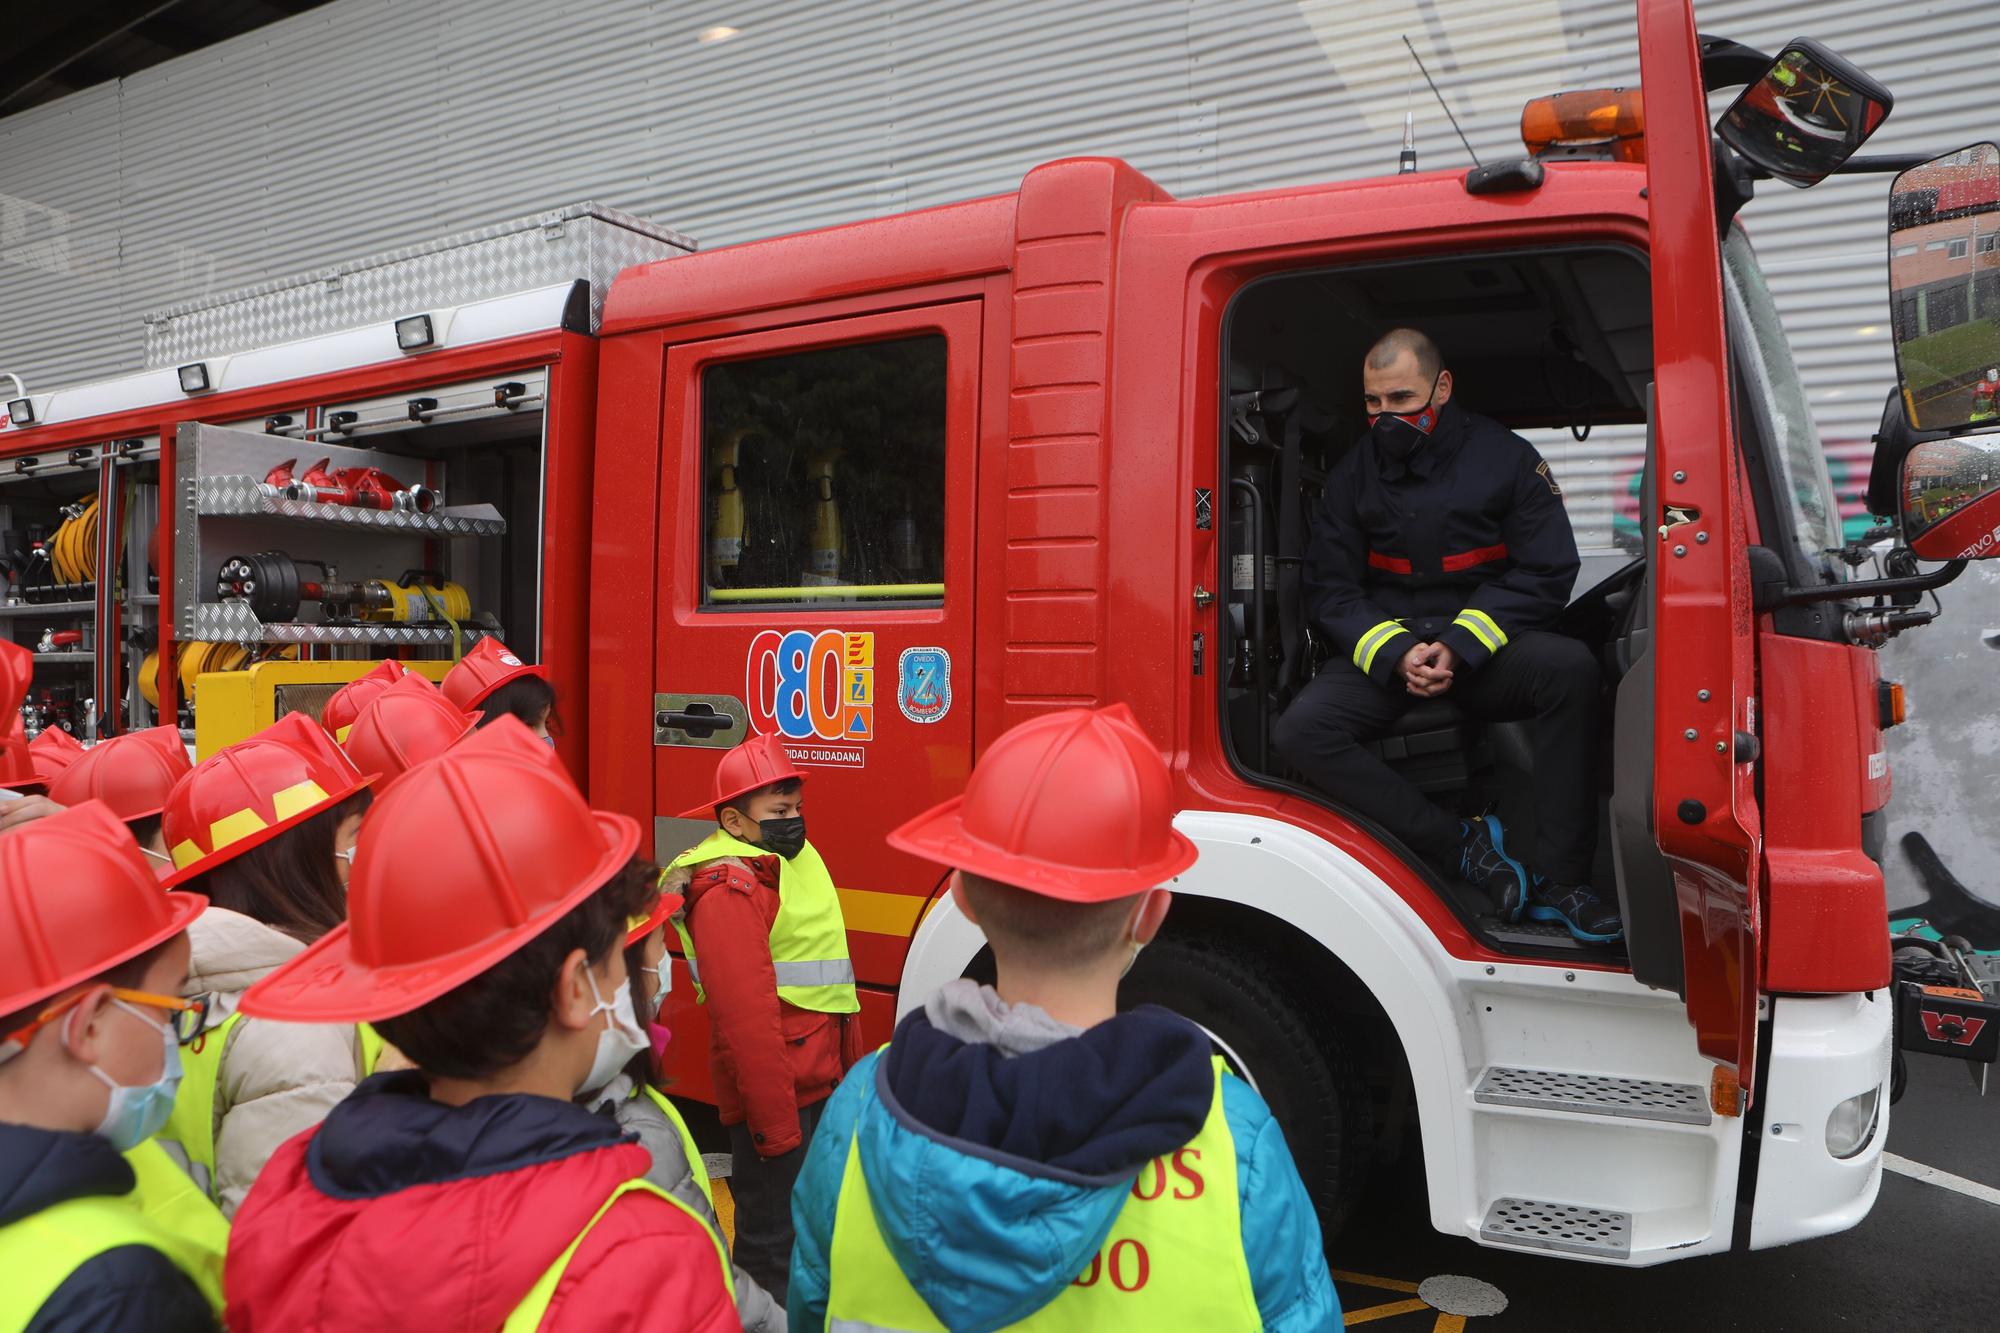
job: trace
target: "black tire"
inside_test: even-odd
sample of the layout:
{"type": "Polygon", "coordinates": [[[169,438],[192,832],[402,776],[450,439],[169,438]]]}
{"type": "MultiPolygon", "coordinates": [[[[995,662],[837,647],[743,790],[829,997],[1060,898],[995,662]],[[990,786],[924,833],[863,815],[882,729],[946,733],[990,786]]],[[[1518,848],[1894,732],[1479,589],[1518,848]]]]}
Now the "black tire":
{"type": "Polygon", "coordinates": [[[1271,961],[1248,949],[1166,937],[1145,950],[1120,987],[1120,1009],[1151,1002],[1176,1011],[1206,1028],[1231,1066],[1255,1086],[1277,1118],[1329,1241],[1338,1234],[1369,1179],[1374,1131],[1368,1083],[1332,1012],[1279,984],[1271,961]]]}

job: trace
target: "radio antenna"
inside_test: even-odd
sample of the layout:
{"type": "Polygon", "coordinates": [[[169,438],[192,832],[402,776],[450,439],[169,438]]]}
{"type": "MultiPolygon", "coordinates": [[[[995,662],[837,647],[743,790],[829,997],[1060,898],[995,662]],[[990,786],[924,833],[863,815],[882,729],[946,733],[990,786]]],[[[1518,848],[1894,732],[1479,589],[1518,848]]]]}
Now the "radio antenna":
{"type": "Polygon", "coordinates": [[[1405,33],[1402,40],[1413,60],[1439,103],[1452,127],[1457,134],[1476,167],[1481,165],[1469,141],[1461,129],[1446,100],[1429,74],[1423,62],[1405,33]]]}

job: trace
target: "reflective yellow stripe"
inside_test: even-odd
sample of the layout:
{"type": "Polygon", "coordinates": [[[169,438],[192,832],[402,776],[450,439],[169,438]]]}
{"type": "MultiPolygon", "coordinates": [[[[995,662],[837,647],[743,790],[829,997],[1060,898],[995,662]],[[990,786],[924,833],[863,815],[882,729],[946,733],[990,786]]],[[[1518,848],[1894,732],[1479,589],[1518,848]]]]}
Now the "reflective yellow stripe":
{"type": "Polygon", "coordinates": [[[1467,608],[1455,619],[1454,624],[1466,628],[1492,653],[1496,653],[1508,642],[1508,638],[1491,616],[1482,610],[1467,608]]]}
{"type": "Polygon", "coordinates": [[[1357,643],[1353,656],[1354,664],[1366,674],[1370,669],[1375,656],[1382,646],[1399,634],[1408,633],[1399,622],[1391,620],[1380,623],[1366,632],[1357,643]]]}

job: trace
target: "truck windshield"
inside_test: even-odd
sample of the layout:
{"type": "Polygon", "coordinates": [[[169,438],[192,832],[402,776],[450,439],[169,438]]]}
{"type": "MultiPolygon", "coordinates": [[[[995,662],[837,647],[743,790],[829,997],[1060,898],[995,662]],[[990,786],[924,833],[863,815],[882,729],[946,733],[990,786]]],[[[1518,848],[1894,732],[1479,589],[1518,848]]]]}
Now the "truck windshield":
{"type": "Polygon", "coordinates": [[[1731,227],[1722,248],[1727,290],[1738,314],[1732,332],[1749,391],[1757,401],[1744,405],[1757,413],[1782,479],[1782,502],[1789,510],[1793,536],[1808,567],[1830,582],[1843,577],[1843,568],[1833,554],[1844,541],[1838,504],[1821,443],[1776,308],[1748,240],[1741,230],[1731,227]]]}

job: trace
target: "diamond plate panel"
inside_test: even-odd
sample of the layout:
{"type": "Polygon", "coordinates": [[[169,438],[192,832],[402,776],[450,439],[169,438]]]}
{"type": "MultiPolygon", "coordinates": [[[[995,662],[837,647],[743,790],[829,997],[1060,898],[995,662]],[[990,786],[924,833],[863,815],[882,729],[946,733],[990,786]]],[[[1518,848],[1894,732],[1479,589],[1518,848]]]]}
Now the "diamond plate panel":
{"type": "Polygon", "coordinates": [[[457,536],[503,536],[507,526],[496,507],[489,504],[441,507],[428,514],[394,510],[380,510],[275,497],[266,492],[258,478],[246,475],[201,476],[197,482],[197,513],[202,516],[235,516],[252,515],[286,519],[306,524],[383,530],[420,535],[457,536]]]}
{"type": "Polygon", "coordinates": [[[1481,1238],[1498,1244],[1629,1260],[1632,1234],[1631,1215],[1622,1211],[1504,1197],[1494,1202],[1482,1224],[1481,1238]]]}
{"type": "MultiPolygon", "coordinates": [[[[331,646],[418,646],[449,647],[453,639],[450,627],[412,624],[337,625],[293,622],[267,623],[259,621],[247,605],[240,602],[202,602],[191,609],[183,639],[244,643],[292,643],[331,646]]],[[[500,625],[461,623],[460,630],[463,645],[468,647],[479,639],[504,634],[500,625]]]]}
{"type": "Polygon", "coordinates": [[[257,285],[146,315],[146,366],[156,368],[381,322],[400,316],[580,279],[590,284],[590,330],[596,330],[610,282],[624,267],[694,251],[693,239],[607,206],[585,202],[257,285]]]}
{"type": "Polygon", "coordinates": [[[1709,1124],[1712,1118],[1705,1089],[1695,1085],[1609,1076],[1504,1067],[1488,1067],[1475,1090],[1474,1099],[1479,1103],[1699,1125],[1709,1124]]]}

